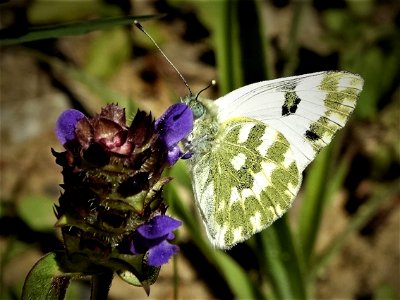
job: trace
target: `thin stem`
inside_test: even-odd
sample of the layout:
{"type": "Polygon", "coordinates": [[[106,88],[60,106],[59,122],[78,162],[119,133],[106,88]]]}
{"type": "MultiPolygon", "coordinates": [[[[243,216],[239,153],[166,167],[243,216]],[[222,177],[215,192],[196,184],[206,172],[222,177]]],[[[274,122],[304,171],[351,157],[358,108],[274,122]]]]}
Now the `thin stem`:
{"type": "Polygon", "coordinates": [[[283,76],[288,76],[293,75],[298,63],[298,34],[300,29],[301,23],[301,19],[305,6],[309,4],[309,1],[296,1],[294,4],[294,14],[292,20],[289,36],[288,49],[286,53],[286,63],[283,72],[283,76]]]}
{"type": "Polygon", "coordinates": [[[178,267],[178,260],[176,254],[173,258],[173,288],[174,288],[173,292],[174,294],[173,299],[177,300],[178,298],[178,290],[179,284],[178,267]]]}
{"type": "Polygon", "coordinates": [[[108,298],[109,291],[112,281],[113,277],[113,273],[111,270],[98,274],[92,275],[91,286],[91,300],[107,300],[108,298]]]}

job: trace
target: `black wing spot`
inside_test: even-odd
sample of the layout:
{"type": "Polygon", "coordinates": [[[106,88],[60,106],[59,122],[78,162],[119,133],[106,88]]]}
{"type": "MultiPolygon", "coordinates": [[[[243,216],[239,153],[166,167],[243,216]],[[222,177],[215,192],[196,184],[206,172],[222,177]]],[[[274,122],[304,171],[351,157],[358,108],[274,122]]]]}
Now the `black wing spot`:
{"type": "Polygon", "coordinates": [[[290,111],[288,106],[284,105],[282,107],[282,116],[286,116],[290,114],[290,111]]]}
{"type": "Polygon", "coordinates": [[[313,141],[315,141],[321,138],[318,134],[310,130],[307,130],[305,133],[305,137],[310,140],[313,141]]]}
{"type": "Polygon", "coordinates": [[[282,116],[287,116],[291,114],[294,114],[297,110],[298,106],[301,101],[301,99],[297,96],[296,92],[292,90],[293,91],[287,91],[285,94],[285,101],[283,105],[282,106],[282,116]]]}

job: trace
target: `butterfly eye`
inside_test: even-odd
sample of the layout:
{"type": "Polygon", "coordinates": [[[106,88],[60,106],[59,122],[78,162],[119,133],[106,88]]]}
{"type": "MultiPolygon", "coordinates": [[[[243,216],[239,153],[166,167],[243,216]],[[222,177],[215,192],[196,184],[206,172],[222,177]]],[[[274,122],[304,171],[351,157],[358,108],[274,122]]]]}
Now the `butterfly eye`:
{"type": "Polygon", "coordinates": [[[191,100],[188,104],[191,109],[193,113],[194,119],[197,119],[204,115],[205,111],[205,109],[204,105],[197,100],[191,100]]]}

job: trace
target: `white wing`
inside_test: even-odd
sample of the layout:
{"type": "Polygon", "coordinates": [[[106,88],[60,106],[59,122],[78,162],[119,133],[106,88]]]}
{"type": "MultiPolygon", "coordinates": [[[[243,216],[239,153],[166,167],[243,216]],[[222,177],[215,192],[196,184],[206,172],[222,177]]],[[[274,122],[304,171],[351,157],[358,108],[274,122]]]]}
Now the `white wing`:
{"type": "Polygon", "coordinates": [[[218,118],[221,123],[234,117],[249,117],[264,122],[283,134],[295,150],[296,159],[300,172],[312,161],[320,149],[329,143],[338,129],[344,126],[355,107],[358,96],[362,89],[363,79],[358,75],[346,72],[328,71],[284,78],[251,84],[233,91],[215,101],[218,108],[218,118]]]}

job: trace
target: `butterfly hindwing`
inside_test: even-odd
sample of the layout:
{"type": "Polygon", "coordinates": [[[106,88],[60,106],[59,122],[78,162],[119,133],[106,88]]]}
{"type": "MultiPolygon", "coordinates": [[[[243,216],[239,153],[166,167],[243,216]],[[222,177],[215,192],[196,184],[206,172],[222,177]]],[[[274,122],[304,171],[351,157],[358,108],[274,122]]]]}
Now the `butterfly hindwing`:
{"type": "Polygon", "coordinates": [[[245,118],[233,118],[222,124],[211,150],[203,155],[192,168],[192,176],[195,195],[210,240],[217,248],[229,248],[265,228],[282,215],[291,205],[300,185],[301,179],[301,174],[298,170],[293,152],[288,142],[283,135],[271,127],[256,120],[245,118]]]}

